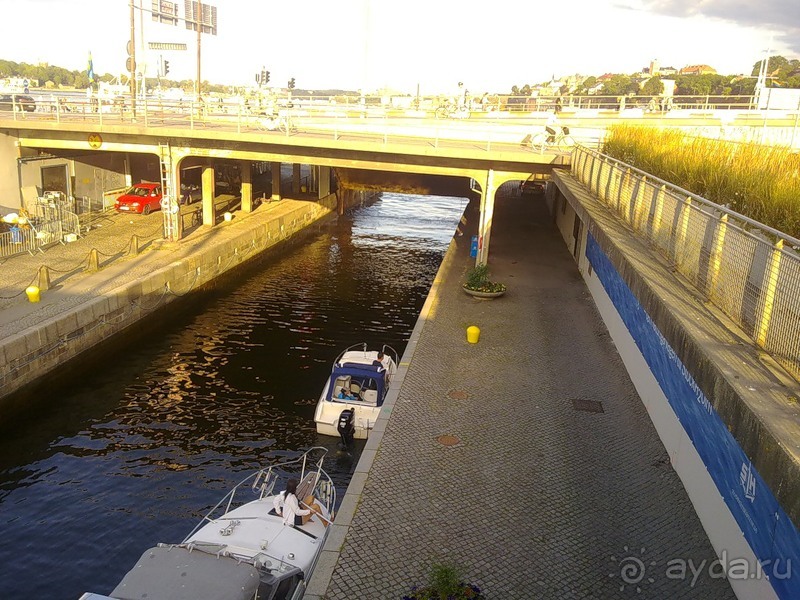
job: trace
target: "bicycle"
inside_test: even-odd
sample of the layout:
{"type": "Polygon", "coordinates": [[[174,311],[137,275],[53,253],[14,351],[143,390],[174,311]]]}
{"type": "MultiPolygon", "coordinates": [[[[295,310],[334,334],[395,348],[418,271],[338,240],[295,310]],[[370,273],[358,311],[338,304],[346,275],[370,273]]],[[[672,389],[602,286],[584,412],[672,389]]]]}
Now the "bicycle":
{"type": "Polygon", "coordinates": [[[537,133],[530,139],[530,144],[533,149],[539,148],[540,153],[546,149],[559,148],[570,148],[576,145],[574,138],[569,135],[569,128],[566,126],[561,126],[560,131],[556,131],[553,127],[547,126],[544,132],[537,133]]]}
{"type": "Polygon", "coordinates": [[[469,108],[465,105],[458,105],[451,103],[446,103],[436,108],[435,113],[435,118],[449,118],[464,119],[469,118],[470,114],[469,108]]]}
{"type": "Polygon", "coordinates": [[[282,110],[269,116],[263,116],[256,119],[256,125],[259,129],[269,131],[279,131],[283,133],[295,133],[298,131],[297,127],[287,111],[282,110]]]}

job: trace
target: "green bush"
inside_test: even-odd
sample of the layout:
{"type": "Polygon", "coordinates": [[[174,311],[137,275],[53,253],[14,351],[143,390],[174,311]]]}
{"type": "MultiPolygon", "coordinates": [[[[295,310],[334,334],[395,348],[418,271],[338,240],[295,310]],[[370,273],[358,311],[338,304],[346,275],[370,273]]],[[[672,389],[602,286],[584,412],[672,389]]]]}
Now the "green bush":
{"type": "Polygon", "coordinates": [[[473,291],[488,292],[499,292],[507,290],[505,284],[493,282],[489,279],[489,274],[488,265],[484,263],[476,266],[467,272],[466,280],[463,287],[473,291]]]}

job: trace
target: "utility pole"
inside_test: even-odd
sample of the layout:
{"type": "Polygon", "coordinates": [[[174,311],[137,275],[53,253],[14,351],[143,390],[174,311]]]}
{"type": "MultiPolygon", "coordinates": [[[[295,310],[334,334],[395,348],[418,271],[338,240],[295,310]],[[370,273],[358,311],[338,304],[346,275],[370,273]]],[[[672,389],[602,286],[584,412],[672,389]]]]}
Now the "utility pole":
{"type": "Polygon", "coordinates": [[[202,15],[201,10],[202,6],[200,0],[197,0],[196,5],[196,15],[197,39],[197,53],[196,76],[196,88],[197,100],[200,101],[201,87],[201,39],[202,29],[201,25],[202,21],[202,15]]]}
{"type": "Polygon", "coordinates": [[[130,86],[132,109],[135,115],[136,105],[137,86],[136,83],[135,40],[135,9],[133,0],[129,0],[130,12],[130,39],[128,51],[129,57],[129,64],[130,86]]]}

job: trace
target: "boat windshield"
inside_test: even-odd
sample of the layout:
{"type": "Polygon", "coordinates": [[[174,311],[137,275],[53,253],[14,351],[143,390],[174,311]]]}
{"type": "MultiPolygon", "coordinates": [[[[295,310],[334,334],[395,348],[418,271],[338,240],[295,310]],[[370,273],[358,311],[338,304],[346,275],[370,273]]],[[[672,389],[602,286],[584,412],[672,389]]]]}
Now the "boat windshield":
{"type": "Polygon", "coordinates": [[[327,399],[331,401],[348,402],[358,402],[373,405],[381,405],[385,394],[385,379],[386,371],[380,366],[350,363],[335,366],[330,378],[327,399]]]}

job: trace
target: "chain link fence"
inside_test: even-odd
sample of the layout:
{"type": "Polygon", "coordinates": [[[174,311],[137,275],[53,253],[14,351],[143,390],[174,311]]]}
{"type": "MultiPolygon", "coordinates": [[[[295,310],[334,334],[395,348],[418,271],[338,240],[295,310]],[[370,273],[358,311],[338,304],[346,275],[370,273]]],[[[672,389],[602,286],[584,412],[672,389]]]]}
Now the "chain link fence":
{"type": "Polygon", "coordinates": [[[642,236],[700,291],[702,296],[735,321],[757,345],[770,354],[796,378],[800,377],[800,241],[614,159],[584,147],[575,147],[572,156],[571,173],[638,234],[642,236]]]}

